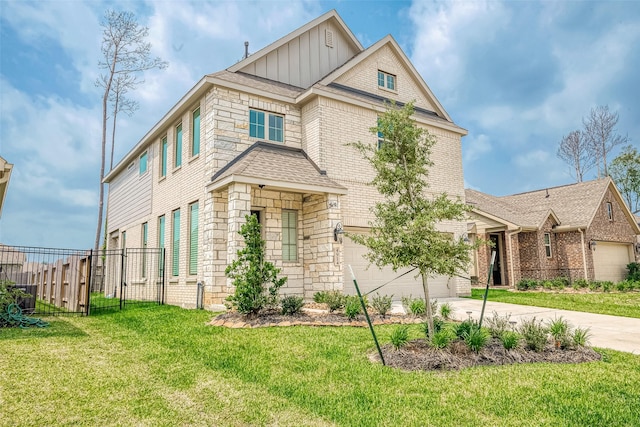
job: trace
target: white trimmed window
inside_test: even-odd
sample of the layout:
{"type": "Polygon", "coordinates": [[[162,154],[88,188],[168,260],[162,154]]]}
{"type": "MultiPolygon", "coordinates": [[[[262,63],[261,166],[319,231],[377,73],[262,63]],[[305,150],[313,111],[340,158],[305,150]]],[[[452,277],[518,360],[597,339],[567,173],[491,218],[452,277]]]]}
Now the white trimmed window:
{"type": "Polygon", "coordinates": [[[255,110],[250,110],[249,114],[250,116],[249,131],[250,137],[262,139],[267,139],[270,141],[283,142],[284,138],[283,125],[284,127],[284,116],[271,113],[255,110]]]}
{"type": "Polygon", "coordinates": [[[146,151],[140,156],[139,161],[139,174],[142,175],[146,173],[148,169],[148,152],[146,151]]]}
{"type": "Polygon", "coordinates": [[[551,243],[551,237],[550,233],[544,233],[544,241],[545,253],[548,258],[551,258],[552,256],[551,243]]]}
{"type": "Polygon", "coordinates": [[[298,257],[297,244],[297,211],[283,210],[282,215],[282,247],[283,261],[297,261],[298,257]]]}
{"type": "Polygon", "coordinates": [[[199,203],[194,201],[189,207],[189,268],[188,275],[196,275],[198,266],[198,221],[199,203]]]}
{"type": "Polygon", "coordinates": [[[385,71],[378,70],[378,87],[387,89],[389,90],[396,91],[396,76],[392,74],[384,72],[385,71]]]}

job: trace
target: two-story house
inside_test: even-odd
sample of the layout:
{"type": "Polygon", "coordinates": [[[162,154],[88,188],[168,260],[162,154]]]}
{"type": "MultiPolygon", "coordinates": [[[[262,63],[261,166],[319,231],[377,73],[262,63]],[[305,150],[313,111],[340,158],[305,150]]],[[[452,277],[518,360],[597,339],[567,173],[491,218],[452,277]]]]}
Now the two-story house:
{"type": "MultiPolygon", "coordinates": [[[[377,144],[377,136],[370,132],[391,99],[399,103],[415,101],[415,123],[426,128],[439,140],[433,150],[429,193],[446,193],[464,200],[461,139],[467,132],[454,123],[392,36],[387,36],[365,49],[335,11],[330,11],[223,71],[205,76],[145,135],[104,179],[109,183],[108,210],[108,247],[162,247],[166,249],[166,302],[190,307],[196,303],[196,282],[204,283],[206,304],[220,304],[232,290],[223,272],[243,243],[238,231],[249,213],[257,215],[262,227],[269,259],[289,278],[283,292],[311,298],[316,291],[334,289],[355,292],[347,265],[351,265],[365,290],[381,285],[402,273],[370,267],[362,257],[366,250],[349,240],[341,231],[366,233],[372,218],[370,209],[380,196],[368,183],[373,179],[373,170],[357,151],[345,144],[358,141],[377,144]]],[[[436,277],[431,280],[432,297],[444,297],[470,293],[470,281],[457,277],[436,277]]],[[[421,296],[421,283],[411,273],[379,290],[384,294],[421,296]]],[[[466,223],[441,223],[441,229],[459,239],[466,233],[466,223]]]]}

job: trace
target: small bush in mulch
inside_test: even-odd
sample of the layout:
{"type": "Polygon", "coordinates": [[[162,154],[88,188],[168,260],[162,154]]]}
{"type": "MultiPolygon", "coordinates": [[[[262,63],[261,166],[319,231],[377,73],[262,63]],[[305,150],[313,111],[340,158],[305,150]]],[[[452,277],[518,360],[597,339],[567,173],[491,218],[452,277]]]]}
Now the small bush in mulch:
{"type": "MultiPolygon", "coordinates": [[[[476,366],[501,365],[544,362],[553,363],[578,363],[601,360],[603,356],[591,348],[579,346],[569,349],[556,349],[553,343],[549,342],[542,351],[538,352],[524,348],[507,350],[499,338],[491,338],[477,353],[473,351],[461,340],[454,341],[444,348],[435,348],[424,339],[412,340],[396,351],[391,343],[383,346],[383,355],[387,366],[410,371],[423,370],[457,370],[476,366]]],[[[369,357],[373,361],[380,361],[377,352],[372,352],[369,357]]]]}

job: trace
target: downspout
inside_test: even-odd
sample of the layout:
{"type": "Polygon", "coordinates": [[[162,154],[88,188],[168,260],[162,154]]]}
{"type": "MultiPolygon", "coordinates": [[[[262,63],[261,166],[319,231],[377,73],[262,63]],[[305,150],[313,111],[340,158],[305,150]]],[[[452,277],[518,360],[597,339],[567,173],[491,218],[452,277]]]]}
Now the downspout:
{"type": "Polygon", "coordinates": [[[515,287],[514,278],[515,275],[514,272],[513,254],[511,237],[518,234],[522,231],[522,227],[518,227],[516,230],[506,233],[508,238],[509,252],[509,265],[510,263],[509,273],[510,277],[509,278],[510,287],[515,287]]]}
{"type": "Polygon", "coordinates": [[[583,261],[584,279],[588,281],[588,277],[586,258],[585,241],[584,234],[582,230],[583,229],[578,228],[578,232],[579,231],[581,235],[581,239],[582,253],[583,261]]]}

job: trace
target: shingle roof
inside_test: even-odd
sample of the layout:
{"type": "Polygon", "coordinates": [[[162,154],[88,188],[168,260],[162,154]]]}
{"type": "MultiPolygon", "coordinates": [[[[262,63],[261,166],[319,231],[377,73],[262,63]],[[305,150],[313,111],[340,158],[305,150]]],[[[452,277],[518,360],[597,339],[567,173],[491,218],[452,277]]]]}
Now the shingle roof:
{"type": "Polygon", "coordinates": [[[591,181],[499,197],[468,189],[465,190],[466,201],[477,209],[523,227],[540,227],[552,211],[560,221],[562,226],[581,227],[588,226],[607,188],[611,182],[610,178],[591,181]]]}
{"type": "Polygon", "coordinates": [[[344,193],[346,188],[334,182],[310,160],[305,152],[301,149],[262,142],[257,142],[238,156],[230,163],[215,174],[211,179],[212,183],[219,182],[230,176],[239,176],[299,185],[334,189],[344,193]]]}

